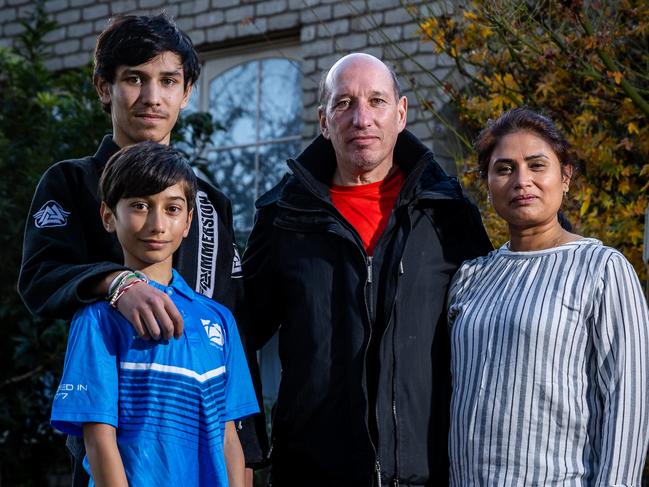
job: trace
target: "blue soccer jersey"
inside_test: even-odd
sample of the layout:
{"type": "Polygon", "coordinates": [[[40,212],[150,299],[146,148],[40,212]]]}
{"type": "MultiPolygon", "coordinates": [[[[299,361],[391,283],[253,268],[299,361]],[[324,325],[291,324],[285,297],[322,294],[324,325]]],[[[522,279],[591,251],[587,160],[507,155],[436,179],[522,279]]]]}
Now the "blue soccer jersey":
{"type": "Polygon", "coordinates": [[[132,487],[158,485],[195,485],[228,486],[223,450],[224,423],[258,412],[257,402],[236,325],[230,312],[224,307],[192,290],[175,270],[170,286],[151,284],[169,295],[183,317],[184,329],[182,338],[165,341],[143,340],[136,336],[131,324],[105,302],[99,302],[84,308],[75,315],[71,326],[62,379],[54,399],[51,420],[54,427],[67,434],[82,435],[83,422],[106,423],[117,427],[117,442],[129,483],[132,487]]]}

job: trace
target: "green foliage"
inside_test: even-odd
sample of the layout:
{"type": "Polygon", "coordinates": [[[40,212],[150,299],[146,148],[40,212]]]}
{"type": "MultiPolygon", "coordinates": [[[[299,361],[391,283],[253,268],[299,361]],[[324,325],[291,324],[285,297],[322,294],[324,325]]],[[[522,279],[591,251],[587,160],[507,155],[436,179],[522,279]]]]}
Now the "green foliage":
{"type": "Polygon", "coordinates": [[[22,21],[25,31],[18,39],[16,49],[0,49],[0,218],[2,258],[0,262],[0,318],[5,337],[0,345],[0,477],[8,485],[46,485],[48,476],[57,470],[67,471],[69,465],[62,435],[55,434],[48,424],[52,398],[65,352],[66,327],[63,321],[34,319],[24,307],[16,291],[24,225],[33,192],[41,174],[55,161],[94,153],[102,136],[110,131],[110,120],[102,111],[92,85],[90,67],[55,75],[46,69],[43,60],[47,52],[42,39],[56,25],[45,17],[42,5],[37,4],[32,16],[22,21]]]}
{"type": "Polygon", "coordinates": [[[468,151],[456,160],[465,185],[477,195],[488,229],[496,244],[503,243],[507,234],[505,226],[487,203],[485,187],[475,174],[475,157],[469,143],[489,119],[512,107],[526,105],[549,116],[560,126],[575,149],[581,171],[581,176],[574,179],[566,206],[566,214],[579,233],[598,238],[622,251],[634,265],[640,275],[644,276],[645,268],[641,261],[643,217],[649,198],[649,76],[649,5],[642,0],[566,1],[519,2],[512,0],[472,0],[453,4],[452,10],[431,12],[419,21],[424,42],[432,42],[435,51],[453,61],[461,80],[455,86],[435,78],[460,116],[462,135],[458,138],[468,151]]]}

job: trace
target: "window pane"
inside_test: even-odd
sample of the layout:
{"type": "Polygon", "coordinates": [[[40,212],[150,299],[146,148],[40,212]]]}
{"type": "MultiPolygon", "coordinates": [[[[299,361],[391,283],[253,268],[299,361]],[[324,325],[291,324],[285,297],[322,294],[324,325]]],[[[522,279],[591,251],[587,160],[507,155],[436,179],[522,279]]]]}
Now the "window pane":
{"type": "Polygon", "coordinates": [[[253,204],[257,198],[277,184],[288,170],[286,163],[287,158],[296,156],[300,149],[300,140],[288,143],[268,144],[263,146],[217,151],[211,151],[209,157],[209,170],[224,193],[231,199],[233,207],[235,229],[239,232],[248,232],[252,227],[255,209],[253,204]],[[258,162],[255,158],[258,150],[258,162]]]}
{"type": "Polygon", "coordinates": [[[227,128],[225,132],[219,131],[212,139],[213,146],[208,149],[209,171],[224,192],[232,200],[235,229],[240,236],[251,230],[254,216],[254,202],[259,196],[273,187],[287,171],[286,159],[298,155],[301,146],[302,118],[302,107],[301,72],[299,63],[285,59],[272,58],[249,62],[233,67],[209,82],[210,111],[215,120],[227,128]],[[278,138],[295,137],[294,141],[272,142],[278,138]]]}
{"type": "Polygon", "coordinates": [[[296,141],[260,146],[259,173],[259,181],[258,185],[259,191],[259,196],[274,187],[289,170],[286,161],[289,158],[295,158],[299,153],[301,146],[300,140],[296,141]]]}
{"type": "Polygon", "coordinates": [[[183,112],[190,113],[194,113],[200,110],[199,103],[200,105],[200,98],[199,87],[196,83],[192,88],[192,92],[188,101],[187,106],[183,110],[183,112]]]}
{"type": "Polygon", "coordinates": [[[210,152],[208,159],[210,163],[209,168],[221,190],[230,198],[233,208],[235,230],[248,231],[252,228],[254,200],[256,196],[255,147],[243,149],[236,149],[210,152]]]}
{"type": "Polygon", "coordinates": [[[213,144],[218,147],[255,143],[257,126],[256,115],[258,100],[258,82],[259,62],[255,61],[234,67],[211,81],[209,91],[210,111],[214,119],[225,127],[227,131],[218,131],[212,138],[213,144]]]}
{"type": "Polygon", "coordinates": [[[266,141],[293,135],[300,135],[302,128],[302,90],[301,86],[302,76],[300,67],[297,62],[286,59],[267,59],[262,61],[261,70],[262,74],[260,116],[260,141],[266,141]]]}
{"type": "MultiPolygon", "coordinates": [[[[200,155],[195,153],[197,148],[192,145],[193,130],[191,125],[186,125],[184,128],[184,139],[175,141],[174,143],[174,147],[184,152],[191,158],[200,155]]],[[[181,111],[179,119],[200,111],[200,97],[198,85],[194,85],[187,106],[181,111]]],[[[174,132],[178,131],[180,125],[180,121],[175,127],[174,132]]]]}

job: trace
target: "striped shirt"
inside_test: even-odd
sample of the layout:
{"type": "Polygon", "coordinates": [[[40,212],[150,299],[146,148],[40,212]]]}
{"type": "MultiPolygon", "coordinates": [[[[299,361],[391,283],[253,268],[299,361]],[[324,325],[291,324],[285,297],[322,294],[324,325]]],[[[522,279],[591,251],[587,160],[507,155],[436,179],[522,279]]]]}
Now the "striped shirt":
{"type": "Polygon", "coordinates": [[[483,257],[464,263],[455,276],[450,289],[448,314],[452,345],[453,390],[449,444],[451,486],[640,486],[649,435],[649,314],[638,278],[628,261],[619,252],[593,239],[584,238],[555,248],[528,252],[512,252],[505,246],[483,257]]]}

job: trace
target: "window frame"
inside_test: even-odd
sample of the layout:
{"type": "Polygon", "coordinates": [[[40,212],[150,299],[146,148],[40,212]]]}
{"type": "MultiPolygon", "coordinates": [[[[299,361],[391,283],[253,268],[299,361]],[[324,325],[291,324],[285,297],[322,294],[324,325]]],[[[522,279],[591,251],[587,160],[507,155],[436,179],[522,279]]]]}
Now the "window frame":
{"type": "MultiPolygon", "coordinates": [[[[210,86],[214,79],[230,70],[246,63],[275,59],[282,59],[296,64],[303,77],[302,62],[302,50],[298,39],[285,39],[268,43],[231,47],[201,54],[202,66],[202,71],[196,86],[198,90],[198,96],[192,109],[202,112],[210,112],[210,86]]],[[[249,143],[219,147],[209,144],[202,151],[201,156],[209,161],[214,154],[238,149],[245,150],[255,150],[255,160],[254,164],[255,178],[253,201],[261,195],[259,190],[260,156],[258,148],[265,145],[287,143],[298,143],[303,146],[303,128],[294,135],[266,140],[260,139],[259,128],[260,111],[257,105],[256,110],[256,131],[254,141],[249,143]]],[[[251,228],[235,228],[239,238],[250,233],[251,228]]],[[[304,98],[302,100],[300,115],[303,124],[304,98]]],[[[261,90],[261,83],[258,83],[257,90],[261,90]]],[[[258,105],[261,101],[258,96],[258,105]]],[[[302,91],[304,86],[299,86],[302,91]]]]}

